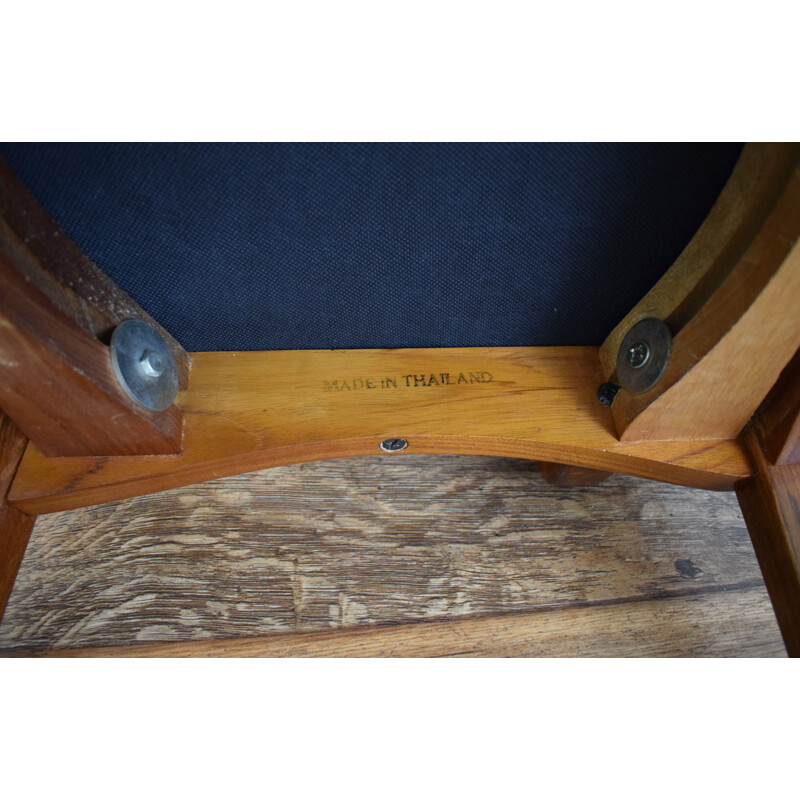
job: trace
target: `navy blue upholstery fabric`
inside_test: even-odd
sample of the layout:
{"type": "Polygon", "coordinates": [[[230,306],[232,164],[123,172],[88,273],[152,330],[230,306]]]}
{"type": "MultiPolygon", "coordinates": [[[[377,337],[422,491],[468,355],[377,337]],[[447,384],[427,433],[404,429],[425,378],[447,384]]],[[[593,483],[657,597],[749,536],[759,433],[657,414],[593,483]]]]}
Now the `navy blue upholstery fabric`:
{"type": "Polygon", "coordinates": [[[189,350],[205,350],[598,344],[673,262],[708,213],[740,153],[741,145],[609,144],[1,144],[2,156],[67,234],[189,350]]]}

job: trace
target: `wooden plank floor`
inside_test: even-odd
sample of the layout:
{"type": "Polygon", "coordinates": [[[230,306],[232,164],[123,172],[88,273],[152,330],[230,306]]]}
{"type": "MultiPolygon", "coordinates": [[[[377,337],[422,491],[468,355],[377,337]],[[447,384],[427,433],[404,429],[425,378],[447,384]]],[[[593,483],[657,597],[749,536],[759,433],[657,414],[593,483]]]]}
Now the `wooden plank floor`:
{"type": "Polygon", "coordinates": [[[97,507],[39,517],[0,630],[0,652],[6,655],[69,649],[78,656],[84,649],[134,644],[131,654],[314,655],[782,656],[786,654],[734,494],[694,490],[620,476],[590,488],[554,488],[543,481],[535,464],[514,459],[404,455],[320,462],[273,469],[97,507]]]}

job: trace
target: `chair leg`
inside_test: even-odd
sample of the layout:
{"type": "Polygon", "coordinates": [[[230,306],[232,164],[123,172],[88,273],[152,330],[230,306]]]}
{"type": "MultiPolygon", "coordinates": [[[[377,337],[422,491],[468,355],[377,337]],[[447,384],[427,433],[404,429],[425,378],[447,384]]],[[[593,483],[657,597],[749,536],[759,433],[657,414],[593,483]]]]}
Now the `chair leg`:
{"type": "Polygon", "coordinates": [[[0,620],[1,620],[36,518],[7,505],[6,500],[8,491],[27,443],[27,439],[10,419],[0,412],[0,620]]]}
{"type": "Polygon", "coordinates": [[[540,471],[545,480],[552,485],[564,487],[577,486],[588,486],[597,484],[607,479],[612,473],[588,468],[547,462],[540,462],[540,471]]]}
{"type": "Polygon", "coordinates": [[[7,507],[3,501],[0,511],[0,621],[1,621],[36,518],[23,513],[12,507],[7,507]]]}
{"type": "Polygon", "coordinates": [[[772,466],[767,462],[755,431],[751,428],[744,434],[753,462],[755,476],[741,483],[736,490],[741,509],[750,534],[789,656],[800,657],[800,464],[772,466]]]}

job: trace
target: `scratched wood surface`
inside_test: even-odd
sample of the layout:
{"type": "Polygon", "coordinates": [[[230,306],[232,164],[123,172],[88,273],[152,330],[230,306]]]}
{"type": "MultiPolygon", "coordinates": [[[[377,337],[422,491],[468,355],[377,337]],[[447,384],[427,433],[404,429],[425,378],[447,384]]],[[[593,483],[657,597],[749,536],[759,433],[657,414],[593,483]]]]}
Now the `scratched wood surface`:
{"type": "Polygon", "coordinates": [[[80,510],[59,512],[38,519],[0,630],[0,650],[9,655],[34,650],[135,645],[137,654],[289,655],[657,655],[778,656],[786,654],[735,496],[616,476],[597,486],[556,488],[545,483],[533,462],[490,457],[409,455],[392,458],[371,457],[286,466],[80,510]]]}

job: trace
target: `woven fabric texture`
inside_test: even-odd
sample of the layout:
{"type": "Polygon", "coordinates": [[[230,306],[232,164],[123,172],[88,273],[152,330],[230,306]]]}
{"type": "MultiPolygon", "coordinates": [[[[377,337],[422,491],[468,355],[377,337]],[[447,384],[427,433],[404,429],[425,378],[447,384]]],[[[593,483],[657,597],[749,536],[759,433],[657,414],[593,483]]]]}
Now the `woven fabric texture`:
{"type": "Polygon", "coordinates": [[[3,144],[0,153],[59,225],[94,261],[191,351],[330,348],[549,345],[597,345],[675,260],[708,213],[741,152],[740,144],[3,144]]]}

